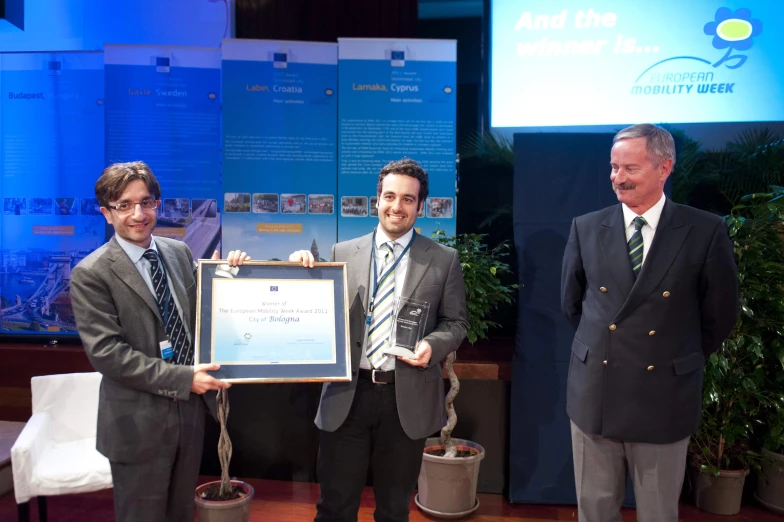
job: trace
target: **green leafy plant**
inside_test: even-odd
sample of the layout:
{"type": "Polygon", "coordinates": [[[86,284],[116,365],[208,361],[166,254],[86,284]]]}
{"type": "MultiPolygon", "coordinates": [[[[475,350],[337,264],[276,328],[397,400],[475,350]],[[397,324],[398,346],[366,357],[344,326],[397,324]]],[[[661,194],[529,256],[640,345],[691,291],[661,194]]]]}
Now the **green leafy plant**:
{"type": "MultiPolygon", "coordinates": [[[[764,356],[762,365],[765,375],[764,387],[762,391],[765,401],[761,419],[763,428],[761,444],[773,452],[784,453],[784,263],[784,187],[773,186],[771,193],[747,195],[732,213],[739,223],[734,235],[738,259],[742,315],[739,323],[746,328],[749,335],[754,334],[762,347],[764,356]]],[[[729,232],[733,233],[732,221],[729,232]]]]}
{"type": "Polygon", "coordinates": [[[461,144],[460,153],[462,159],[476,158],[480,158],[491,163],[503,165],[511,169],[514,169],[514,151],[513,140],[499,133],[486,129],[484,131],[478,132],[471,132],[461,144]]]}
{"type": "Polygon", "coordinates": [[[724,147],[718,150],[703,150],[699,142],[693,140],[681,132],[673,131],[680,144],[678,160],[673,171],[672,180],[672,196],[675,201],[718,213],[728,213],[746,194],[765,193],[771,185],[784,185],[784,139],[767,129],[743,131],[724,147]]]}
{"type": "Polygon", "coordinates": [[[513,140],[503,134],[487,129],[470,132],[461,143],[459,149],[461,164],[461,171],[467,176],[476,176],[485,181],[491,175],[494,183],[509,183],[508,190],[502,188],[494,193],[496,200],[492,198],[482,198],[483,203],[486,207],[483,218],[478,223],[477,228],[481,230],[487,229],[500,231],[507,237],[506,231],[511,231],[513,206],[511,197],[512,181],[514,169],[514,147],[513,140]]]}
{"type": "Polygon", "coordinates": [[[478,339],[486,338],[487,329],[499,326],[488,317],[502,303],[511,303],[518,284],[504,284],[503,277],[510,275],[510,266],[503,260],[508,254],[509,245],[505,242],[493,248],[488,247],[483,241],[485,235],[471,233],[448,237],[442,229],[433,233],[433,240],[457,250],[465,284],[469,328],[466,336],[472,345],[478,339]]]}
{"type": "MultiPolygon", "coordinates": [[[[503,262],[503,258],[508,255],[508,245],[504,242],[493,249],[483,243],[484,234],[460,234],[456,236],[447,236],[444,230],[436,230],[433,234],[433,240],[457,250],[465,284],[468,321],[469,325],[467,335],[469,342],[473,344],[478,338],[486,338],[487,329],[499,325],[489,319],[490,314],[502,303],[511,303],[518,284],[504,284],[501,277],[510,275],[509,265],[503,262]]],[[[446,457],[457,457],[457,448],[451,436],[458,419],[454,407],[454,401],[460,389],[459,381],[454,371],[455,351],[448,355],[444,365],[450,380],[450,388],[445,400],[448,419],[447,424],[441,429],[441,443],[444,447],[446,457]]]]}
{"type": "Polygon", "coordinates": [[[710,356],[705,369],[703,405],[703,420],[690,449],[694,463],[703,471],[716,474],[721,469],[759,468],[759,454],[756,450],[764,441],[772,452],[784,448],[784,326],[784,188],[774,186],[772,192],[752,194],[743,197],[726,218],[738,266],[741,313],[733,331],[718,351],[710,356]]]}

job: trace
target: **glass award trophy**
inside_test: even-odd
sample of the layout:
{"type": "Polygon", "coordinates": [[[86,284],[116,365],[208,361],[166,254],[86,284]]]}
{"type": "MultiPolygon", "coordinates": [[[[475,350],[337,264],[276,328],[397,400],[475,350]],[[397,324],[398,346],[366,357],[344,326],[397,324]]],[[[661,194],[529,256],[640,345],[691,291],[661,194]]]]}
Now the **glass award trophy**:
{"type": "Polygon", "coordinates": [[[414,352],[418,343],[422,340],[429,311],[429,303],[406,298],[399,298],[396,303],[391,334],[390,345],[382,351],[387,354],[405,357],[410,357],[414,352]]]}

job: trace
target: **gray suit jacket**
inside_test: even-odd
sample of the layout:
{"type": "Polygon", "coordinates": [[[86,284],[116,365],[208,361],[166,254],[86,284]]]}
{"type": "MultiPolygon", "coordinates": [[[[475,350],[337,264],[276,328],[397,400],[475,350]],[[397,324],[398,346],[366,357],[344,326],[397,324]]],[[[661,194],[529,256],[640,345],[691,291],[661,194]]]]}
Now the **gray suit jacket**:
{"type": "MultiPolygon", "coordinates": [[[[111,461],[134,463],[149,459],[158,451],[160,439],[156,436],[164,431],[168,410],[173,400],[202,400],[190,392],[193,376],[193,367],[167,363],[161,358],[159,343],[167,338],[154,296],[121,246],[113,239],[82,260],[72,271],[70,293],[78,331],[87,355],[95,369],[103,375],[100,392],[97,431],[97,449],[111,461]]],[[[172,286],[176,294],[191,333],[195,332],[196,285],[192,255],[186,243],[156,236],[156,244],[172,286]]]]}
{"type": "Polygon", "coordinates": [[[718,216],[667,200],[641,272],[635,281],[628,255],[623,215],[620,204],[574,219],[563,259],[562,284],[562,309],[577,329],[573,342],[567,384],[567,411],[572,421],[584,431],[629,442],[666,444],[681,440],[694,433],[700,421],[704,359],[718,348],[735,324],[739,310],[736,267],[724,220],[718,216]]]}
{"type": "MultiPolygon", "coordinates": [[[[413,367],[398,360],[395,365],[396,397],[399,417],[405,433],[412,439],[424,438],[438,431],[445,424],[444,391],[441,363],[449,353],[456,350],[464,338],[468,327],[463,278],[457,252],[418,234],[409,251],[409,264],[401,296],[431,303],[424,338],[432,346],[432,357],[427,368],[413,367]]],[[[360,360],[366,343],[365,330],[366,307],[368,303],[372,234],[337,244],[332,249],[331,261],[348,263],[348,295],[350,300],[349,321],[353,380],[348,383],[326,383],[323,388],[320,405],[315,421],[320,429],[331,432],[339,428],[346,419],[354,397],[360,360]]]]}

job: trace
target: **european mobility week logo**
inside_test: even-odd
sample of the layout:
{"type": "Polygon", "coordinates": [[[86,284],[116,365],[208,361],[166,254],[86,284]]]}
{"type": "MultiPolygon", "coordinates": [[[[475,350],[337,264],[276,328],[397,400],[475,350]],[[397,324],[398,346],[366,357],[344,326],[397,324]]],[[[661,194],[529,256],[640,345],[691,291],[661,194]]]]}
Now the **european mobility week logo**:
{"type": "Polygon", "coordinates": [[[712,47],[720,51],[726,49],[725,53],[717,61],[695,56],[676,56],[664,59],[648,67],[637,77],[631,90],[631,95],[676,95],[699,94],[734,94],[736,85],[731,76],[720,75],[724,81],[716,81],[717,75],[722,69],[734,70],[740,68],[747,62],[748,56],[743,53],[751,49],[755,38],[761,34],[763,25],[759,19],[752,18],[751,10],[747,8],[738,9],[733,12],[730,8],[722,7],[715,12],[714,19],[703,26],[704,35],[712,36],[712,47]],[[711,66],[708,70],[673,70],[672,61],[696,61],[711,66]]]}

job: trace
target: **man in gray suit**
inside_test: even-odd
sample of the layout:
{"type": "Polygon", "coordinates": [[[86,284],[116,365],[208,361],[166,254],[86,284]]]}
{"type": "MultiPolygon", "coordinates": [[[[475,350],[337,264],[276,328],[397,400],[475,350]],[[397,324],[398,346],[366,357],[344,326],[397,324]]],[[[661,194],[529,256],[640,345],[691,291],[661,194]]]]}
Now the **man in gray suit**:
{"type": "MultiPolygon", "coordinates": [[[[315,422],[321,431],[317,471],[321,488],[315,521],[356,521],[362,491],[371,467],[376,505],[375,518],[377,522],[408,521],[409,504],[419,472],[426,438],[439,430],[445,424],[444,387],[440,363],[462,342],[467,330],[464,283],[457,252],[415,233],[413,226],[428,194],[428,175],[414,160],[404,159],[387,164],[380,172],[377,186],[379,227],[371,234],[334,245],[330,261],[347,262],[350,306],[350,340],[352,352],[352,381],[347,383],[328,383],[324,385],[320,405],[315,422]],[[383,353],[388,346],[395,300],[403,297],[430,304],[423,337],[410,357],[396,357],[383,353]]],[[[304,250],[292,254],[289,259],[311,268],[315,262],[310,251],[304,250]]]]}
{"type": "MultiPolygon", "coordinates": [[[[196,307],[195,264],[186,243],[152,235],[161,193],[159,183],[145,163],[134,162],[111,165],[105,169],[95,186],[95,193],[106,221],[113,226],[115,234],[113,238],[81,261],[72,271],[70,293],[78,331],[87,355],[95,369],[103,375],[100,393],[97,430],[97,450],[109,459],[112,471],[116,520],[120,522],[193,522],[194,495],[203,447],[206,392],[231,386],[206,373],[220,368],[215,364],[193,366],[193,347],[196,307]]],[[[229,264],[238,265],[250,258],[236,250],[229,255],[229,264]]]]}
{"type": "Polygon", "coordinates": [[[616,134],[611,152],[611,182],[620,204],[575,218],[562,261],[562,309],[577,329],[573,342],[567,387],[567,410],[572,422],[572,439],[579,517],[581,522],[619,522],[627,472],[633,477],[638,522],[678,522],[678,502],[684,475],[688,442],[700,423],[704,359],[717,349],[735,324],[738,312],[737,276],[731,243],[722,217],[671,202],[662,192],[675,161],[674,139],[666,130],[647,124],[629,127],[616,134]]]}

